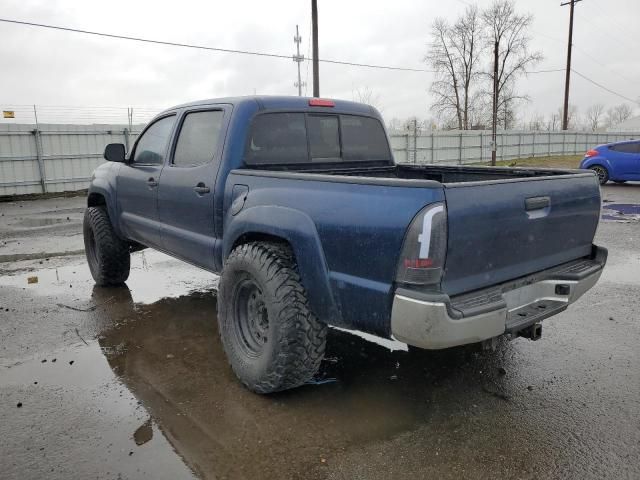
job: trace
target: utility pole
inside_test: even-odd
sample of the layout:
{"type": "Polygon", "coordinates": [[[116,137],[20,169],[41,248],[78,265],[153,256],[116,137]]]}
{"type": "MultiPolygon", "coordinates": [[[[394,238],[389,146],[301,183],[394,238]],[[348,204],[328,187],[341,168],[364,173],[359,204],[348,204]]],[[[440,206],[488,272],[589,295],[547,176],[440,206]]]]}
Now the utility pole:
{"type": "Polygon", "coordinates": [[[566,68],[565,87],[563,111],[562,130],[568,130],[568,119],[569,97],[570,78],[571,66],[572,42],[574,12],[574,5],[582,0],[569,0],[570,1],[561,4],[561,6],[570,5],[570,10],[569,31],[568,38],[567,59],[566,68]]]}
{"type": "Polygon", "coordinates": [[[493,80],[493,92],[492,115],[492,135],[491,146],[492,150],[491,153],[491,165],[496,166],[497,131],[498,98],[498,64],[499,58],[498,54],[499,50],[499,44],[496,40],[494,44],[494,57],[493,80]]]}
{"type": "Polygon", "coordinates": [[[305,83],[301,81],[301,64],[304,60],[304,55],[300,55],[300,44],[302,40],[299,34],[299,29],[297,24],[296,26],[296,34],[294,37],[294,41],[296,44],[296,55],[293,56],[293,61],[297,63],[297,71],[298,81],[293,83],[298,89],[298,96],[302,96],[302,87],[306,85],[305,83]]]}
{"type": "Polygon", "coordinates": [[[320,96],[319,80],[318,35],[318,21],[317,0],[312,0],[312,34],[313,68],[313,96],[317,98],[320,96]]]}

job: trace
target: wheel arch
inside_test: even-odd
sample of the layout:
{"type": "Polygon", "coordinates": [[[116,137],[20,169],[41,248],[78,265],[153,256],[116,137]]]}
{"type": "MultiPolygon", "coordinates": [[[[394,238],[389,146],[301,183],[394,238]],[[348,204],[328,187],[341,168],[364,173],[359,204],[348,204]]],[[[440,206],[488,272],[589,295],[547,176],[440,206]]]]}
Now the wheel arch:
{"type": "Polygon", "coordinates": [[[286,244],[290,247],[294,255],[303,286],[305,287],[311,308],[318,318],[325,323],[341,324],[341,314],[330,285],[328,267],[315,225],[309,216],[302,212],[287,207],[271,206],[258,206],[243,210],[231,219],[225,227],[222,252],[223,265],[233,249],[242,244],[257,241],[266,241],[286,244]]]}
{"type": "Polygon", "coordinates": [[[94,181],[89,189],[87,199],[87,207],[95,207],[102,206],[106,208],[109,218],[114,229],[119,236],[124,237],[117,221],[116,206],[114,201],[114,197],[111,193],[111,189],[105,187],[94,181]]]}

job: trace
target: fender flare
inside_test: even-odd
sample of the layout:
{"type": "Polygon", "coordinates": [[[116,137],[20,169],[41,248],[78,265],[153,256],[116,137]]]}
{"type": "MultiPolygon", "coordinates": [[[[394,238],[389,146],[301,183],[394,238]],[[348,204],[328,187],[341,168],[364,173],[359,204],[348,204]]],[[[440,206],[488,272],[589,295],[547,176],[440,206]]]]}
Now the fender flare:
{"type": "Polygon", "coordinates": [[[104,202],[112,225],[117,234],[124,239],[118,220],[117,209],[115,202],[115,197],[112,186],[109,182],[105,181],[105,179],[96,177],[92,182],[88,190],[87,205],[91,207],[90,203],[92,195],[98,195],[104,198],[104,202]]]}
{"type": "Polygon", "coordinates": [[[323,323],[340,324],[342,318],[338,304],[334,298],[330,284],[328,267],[318,233],[314,222],[307,214],[291,208],[278,206],[255,206],[243,210],[235,216],[229,217],[224,229],[222,255],[224,263],[239,239],[243,236],[254,234],[264,234],[280,238],[287,242],[291,247],[295,256],[300,276],[313,311],[323,323]]]}

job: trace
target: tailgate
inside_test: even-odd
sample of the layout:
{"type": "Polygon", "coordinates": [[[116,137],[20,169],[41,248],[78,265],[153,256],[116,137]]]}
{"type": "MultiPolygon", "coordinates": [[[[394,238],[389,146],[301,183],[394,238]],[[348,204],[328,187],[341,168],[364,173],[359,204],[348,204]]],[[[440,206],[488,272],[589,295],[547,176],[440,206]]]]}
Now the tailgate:
{"type": "Polygon", "coordinates": [[[444,186],[448,218],[448,247],[442,285],[443,291],[450,295],[471,291],[542,270],[589,254],[599,219],[600,205],[600,192],[595,176],[589,173],[507,180],[450,184],[444,186]]]}

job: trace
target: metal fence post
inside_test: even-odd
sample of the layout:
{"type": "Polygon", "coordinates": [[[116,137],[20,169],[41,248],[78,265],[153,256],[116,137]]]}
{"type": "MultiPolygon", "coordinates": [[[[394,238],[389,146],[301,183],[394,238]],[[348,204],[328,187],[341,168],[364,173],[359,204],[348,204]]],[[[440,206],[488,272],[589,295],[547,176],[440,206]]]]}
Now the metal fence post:
{"type": "Polygon", "coordinates": [[[532,142],[532,151],[531,156],[534,157],[535,157],[536,143],[536,132],[534,129],[533,133],[532,142]]]}
{"type": "Polygon", "coordinates": [[[130,132],[128,128],[124,128],[123,133],[124,137],[124,141],[127,154],[129,152],[130,140],[130,132]]]}
{"type": "Polygon", "coordinates": [[[35,144],[38,167],[42,192],[43,193],[47,193],[45,171],[43,155],[43,151],[41,139],[41,131],[37,127],[33,132],[35,144]]]}
{"type": "Polygon", "coordinates": [[[548,141],[547,156],[551,156],[551,131],[549,131],[548,134],[548,141]]]}
{"type": "Polygon", "coordinates": [[[483,162],[484,160],[484,131],[480,131],[480,158],[480,162],[483,162]]]}
{"type": "Polygon", "coordinates": [[[518,134],[518,151],[517,158],[520,159],[521,157],[521,150],[522,138],[522,134],[520,131],[518,134]]]}
{"type": "Polygon", "coordinates": [[[458,151],[459,163],[461,166],[462,162],[462,149],[463,137],[462,130],[459,134],[458,151]]]}
{"type": "Polygon", "coordinates": [[[409,138],[409,134],[408,131],[405,135],[405,147],[406,145],[405,151],[406,163],[409,163],[410,161],[410,157],[409,138]]]}
{"type": "Polygon", "coordinates": [[[431,133],[431,137],[430,142],[431,140],[430,147],[430,159],[432,164],[435,163],[434,154],[434,134],[432,129],[431,133]]]}
{"type": "Polygon", "coordinates": [[[413,126],[413,147],[414,151],[413,156],[414,160],[414,164],[417,164],[417,119],[414,119],[413,126]]]}

